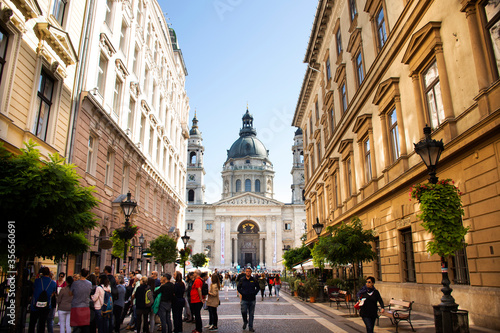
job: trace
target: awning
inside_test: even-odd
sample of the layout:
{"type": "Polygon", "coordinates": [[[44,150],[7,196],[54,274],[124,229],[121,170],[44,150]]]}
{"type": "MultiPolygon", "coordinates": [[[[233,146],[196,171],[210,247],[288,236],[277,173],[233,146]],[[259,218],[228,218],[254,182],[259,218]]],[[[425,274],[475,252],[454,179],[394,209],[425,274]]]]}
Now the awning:
{"type": "MultiPolygon", "coordinates": [[[[310,259],[305,261],[301,264],[303,265],[299,264],[293,267],[292,269],[299,269],[308,270],[318,268],[319,270],[319,267],[315,267],[313,261],[313,259],[310,259]]],[[[329,263],[325,263],[324,267],[322,268],[327,269],[332,269],[331,265],[329,263]]]]}

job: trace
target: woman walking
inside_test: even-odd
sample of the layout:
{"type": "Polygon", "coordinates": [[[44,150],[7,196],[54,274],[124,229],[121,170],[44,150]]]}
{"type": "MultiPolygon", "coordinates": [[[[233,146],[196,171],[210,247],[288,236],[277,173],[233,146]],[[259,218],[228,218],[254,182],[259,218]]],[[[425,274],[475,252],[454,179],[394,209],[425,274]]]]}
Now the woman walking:
{"type": "Polygon", "coordinates": [[[261,300],[262,302],[265,295],[265,290],[267,283],[266,278],[264,273],[262,273],[260,278],[258,280],[259,286],[261,293],[261,300]]]}
{"type": "Polygon", "coordinates": [[[380,294],[378,290],[376,290],[374,286],[375,282],[375,278],[370,276],[366,280],[366,285],[361,288],[357,294],[358,300],[364,299],[364,303],[360,309],[360,314],[365,324],[367,333],[373,333],[375,321],[378,316],[378,311],[377,302],[381,305],[381,313],[385,312],[384,311],[384,304],[380,294]]]}
{"type": "Polygon", "coordinates": [[[209,326],[209,331],[214,332],[218,331],[218,321],[217,308],[219,305],[219,298],[220,282],[218,274],[212,274],[212,281],[208,295],[207,304],[208,309],[209,313],[211,326],[209,326]]]}
{"type": "Polygon", "coordinates": [[[275,289],[275,294],[277,297],[277,301],[279,301],[280,294],[279,294],[281,286],[281,280],[279,274],[276,274],[274,281],[275,289]]]}
{"type": "Polygon", "coordinates": [[[269,275],[268,281],[269,293],[269,297],[272,297],[272,290],[274,283],[274,279],[273,275],[269,275]]]}
{"type": "Polygon", "coordinates": [[[174,275],[175,279],[174,289],[174,293],[176,301],[173,303],[172,308],[173,317],[174,333],[182,333],[183,329],[182,318],[182,314],[183,308],[185,304],[184,294],[185,290],[185,284],[182,278],[182,274],[180,272],[176,271],[174,275]]]}
{"type": "Polygon", "coordinates": [[[231,282],[231,279],[229,273],[226,273],[224,279],[224,284],[225,296],[225,300],[228,300],[228,293],[231,282]]]}
{"type": "Polygon", "coordinates": [[[71,293],[70,289],[73,282],[73,276],[67,276],[65,283],[67,284],[62,288],[57,296],[58,315],[59,319],[60,327],[60,333],[71,333],[70,318],[71,308],[71,304],[73,299],[73,295],[71,293]]]}

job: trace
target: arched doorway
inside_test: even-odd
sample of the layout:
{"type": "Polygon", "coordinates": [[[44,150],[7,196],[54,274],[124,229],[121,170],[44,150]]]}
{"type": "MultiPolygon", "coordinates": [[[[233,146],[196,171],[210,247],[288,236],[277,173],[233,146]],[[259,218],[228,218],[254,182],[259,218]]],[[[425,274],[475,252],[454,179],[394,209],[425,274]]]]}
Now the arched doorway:
{"type": "Polygon", "coordinates": [[[247,220],[241,223],[238,228],[238,266],[243,267],[249,265],[255,268],[258,264],[259,252],[259,227],[255,222],[247,220]]]}

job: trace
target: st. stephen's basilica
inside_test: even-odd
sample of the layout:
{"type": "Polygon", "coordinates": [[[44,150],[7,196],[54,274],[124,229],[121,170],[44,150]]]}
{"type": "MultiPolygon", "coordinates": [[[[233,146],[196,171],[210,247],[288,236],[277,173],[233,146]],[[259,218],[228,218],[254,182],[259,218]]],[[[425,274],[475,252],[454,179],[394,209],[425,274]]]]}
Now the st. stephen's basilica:
{"type": "Polygon", "coordinates": [[[205,192],[202,135],[198,127],[198,121],[195,114],[188,142],[187,193],[186,230],[190,238],[189,245],[194,253],[207,253],[210,260],[210,267],[222,270],[249,265],[269,270],[282,269],[282,254],[285,249],[301,246],[300,237],[304,234],[306,218],[303,196],[304,178],[302,132],[299,128],[295,133],[292,149],[293,156],[292,175],[292,203],[284,203],[274,199],[274,174],[273,165],[269,158],[269,152],[257,136],[256,130],[253,126],[253,118],[247,109],[242,118],[242,126],[238,138],[227,152],[227,158],[223,166],[222,175],[223,192],[220,200],[214,203],[205,203],[204,192],[205,192]]]}

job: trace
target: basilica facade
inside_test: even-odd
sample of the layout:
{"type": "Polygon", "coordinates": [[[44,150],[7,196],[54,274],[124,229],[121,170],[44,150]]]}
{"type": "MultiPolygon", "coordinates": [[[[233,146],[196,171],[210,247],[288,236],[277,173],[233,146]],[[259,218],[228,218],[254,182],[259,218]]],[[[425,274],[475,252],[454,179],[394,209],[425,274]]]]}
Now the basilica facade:
{"type": "Polygon", "coordinates": [[[224,270],[246,266],[270,270],[281,269],[283,265],[282,258],[283,250],[301,245],[300,237],[305,233],[306,216],[303,195],[304,178],[302,140],[302,132],[299,128],[295,134],[292,149],[293,156],[292,179],[292,202],[287,204],[274,199],[274,186],[273,182],[275,173],[268,151],[262,142],[258,139],[256,130],[253,126],[253,118],[247,109],[242,118],[242,126],[238,138],[227,152],[227,158],[223,166],[222,175],[223,192],[219,201],[209,204],[205,203],[204,167],[203,163],[204,147],[202,143],[202,135],[198,127],[198,121],[195,114],[188,142],[187,182],[186,189],[188,206],[186,212],[186,231],[190,238],[189,245],[192,249],[192,253],[206,253],[210,260],[210,267],[224,270]]]}

